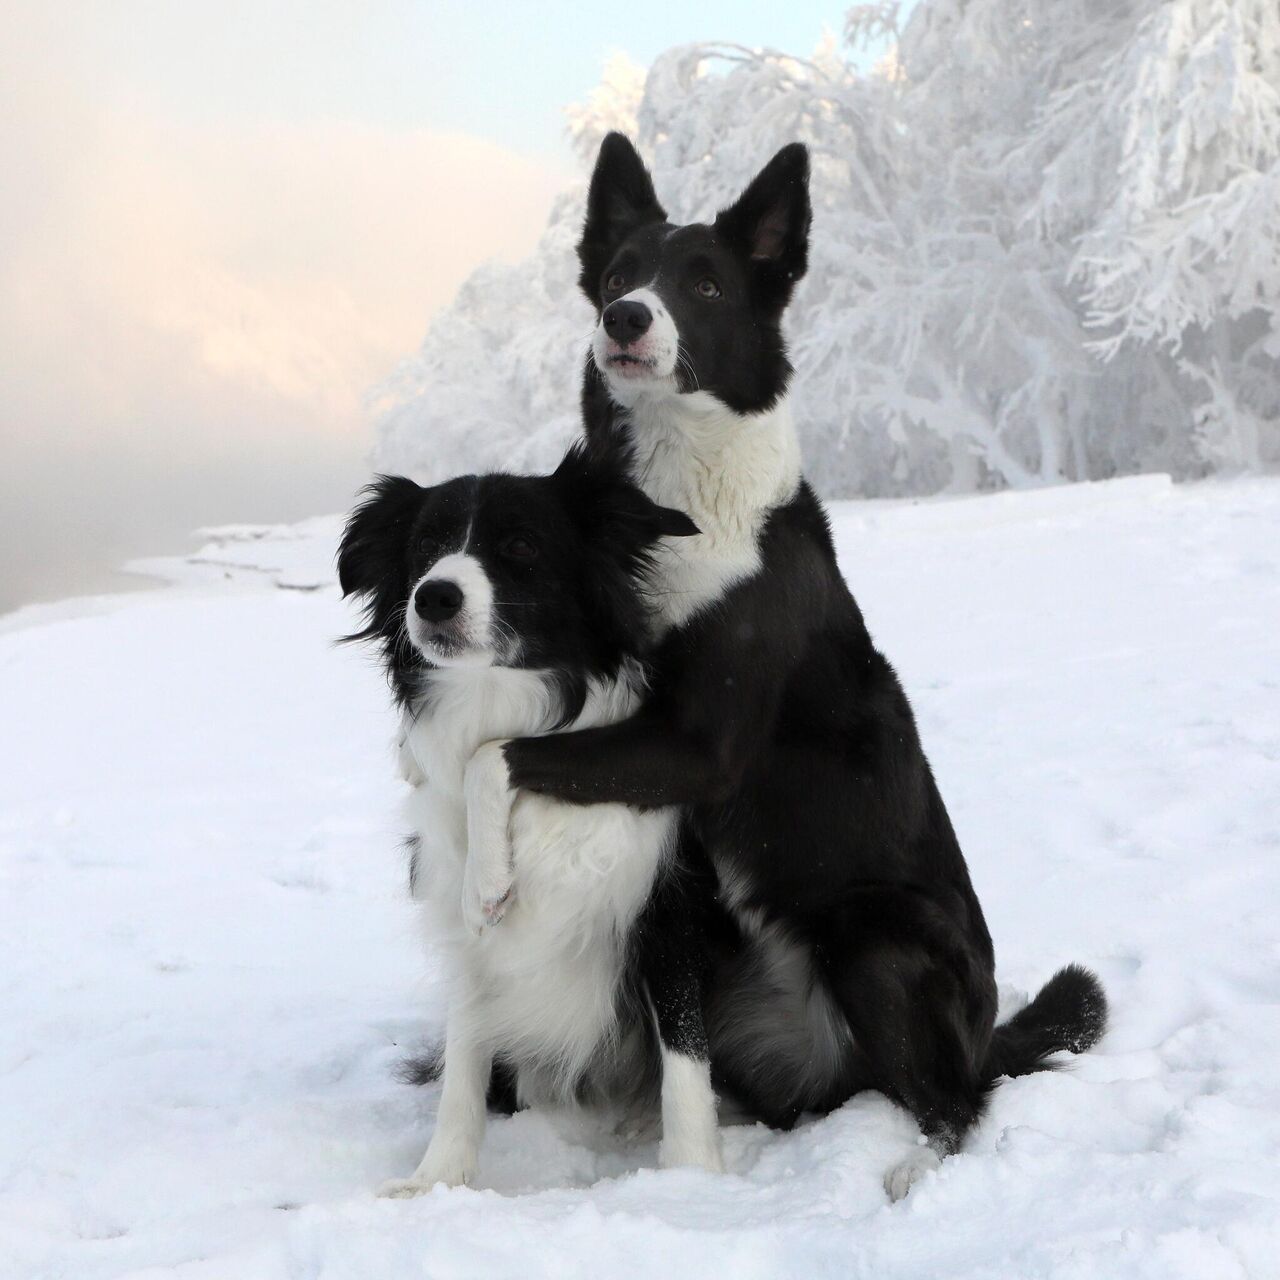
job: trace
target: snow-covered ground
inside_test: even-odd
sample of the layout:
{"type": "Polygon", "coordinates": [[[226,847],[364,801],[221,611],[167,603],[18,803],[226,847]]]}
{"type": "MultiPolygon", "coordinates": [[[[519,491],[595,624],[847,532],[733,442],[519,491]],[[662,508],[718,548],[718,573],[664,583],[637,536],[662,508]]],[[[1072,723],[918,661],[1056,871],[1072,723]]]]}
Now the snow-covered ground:
{"type": "Polygon", "coordinates": [[[923,504],[844,504],[834,512],[843,563],[875,634],[902,673],[989,917],[1004,983],[1031,990],[1067,959],[1096,966],[1112,994],[1113,1028],[1098,1050],[1062,1072],[1005,1083],[968,1149],[890,1208],[879,1179],[912,1137],[906,1120],[874,1094],[784,1136],[745,1126],[727,1130],[728,1175],[656,1170],[653,1146],[622,1150],[527,1113],[491,1124],[478,1188],[382,1202],[371,1188],[412,1168],[429,1135],[437,1093],[396,1083],[395,1064],[440,1027],[443,993],[416,947],[403,882],[386,689],[367,657],[330,643],[352,621],[331,580],[335,518],[285,530],[218,532],[191,561],[161,566],[176,583],[165,591],[37,607],[0,620],[0,1275],[19,1277],[333,1278],[663,1276],[1222,1280],[1280,1275],[1280,480],[1175,488],[1152,478],[923,504]]]}

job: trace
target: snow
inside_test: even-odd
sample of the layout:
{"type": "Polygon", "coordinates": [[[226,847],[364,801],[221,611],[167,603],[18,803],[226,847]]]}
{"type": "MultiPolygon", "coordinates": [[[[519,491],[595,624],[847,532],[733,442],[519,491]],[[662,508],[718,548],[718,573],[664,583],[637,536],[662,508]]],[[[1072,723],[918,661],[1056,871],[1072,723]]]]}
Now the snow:
{"type": "Polygon", "coordinates": [[[7,729],[0,791],[0,1275],[258,1280],[264,1278],[680,1276],[1220,1280],[1273,1275],[1280,1238],[1280,924],[1280,480],[1181,485],[1148,478],[921,503],[846,503],[833,508],[842,561],[876,636],[901,670],[989,917],[1003,982],[1026,992],[1068,959],[1096,966],[1112,995],[1114,1026],[1098,1050],[1061,1072],[1005,1083],[967,1149],[890,1208],[880,1178],[915,1140],[904,1116],[871,1093],[785,1136],[742,1125],[727,1130],[728,1174],[656,1170],[653,1142],[631,1148],[531,1113],[491,1123],[478,1187],[388,1203],[371,1190],[422,1155],[438,1093],[397,1083],[395,1064],[440,1028],[444,996],[431,961],[418,953],[404,887],[387,691],[369,659],[330,642],[353,621],[331,581],[336,517],[289,529],[213,531],[189,561],[148,563],[175,583],[162,591],[32,608],[0,621],[0,699],[7,729]]]}

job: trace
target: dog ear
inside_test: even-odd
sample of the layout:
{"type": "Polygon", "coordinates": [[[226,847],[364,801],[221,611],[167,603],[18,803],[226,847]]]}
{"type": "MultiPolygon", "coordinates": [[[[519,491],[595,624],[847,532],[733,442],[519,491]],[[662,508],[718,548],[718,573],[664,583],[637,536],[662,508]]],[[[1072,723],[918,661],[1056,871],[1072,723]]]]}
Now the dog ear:
{"type": "Polygon", "coordinates": [[[339,581],[344,596],[374,594],[386,586],[389,578],[398,580],[401,575],[406,545],[424,490],[406,477],[382,475],[361,491],[361,500],[348,518],[337,553],[339,581]]]}
{"type": "Polygon", "coordinates": [[[593,458],[584,444],[571,447],[555,473],[571,513],[582,534],[587,564],[588,604],[598,640],[632,652],[648,633],[649,617],[646,601],[646,572],[652,567],[654,548],[662,536],[689,536],[700,532],[692,520],[682,512],[656,504],[626,477],[620,465],[610,459],[593,458]]]}
{"type": "Polygon", "coordinates": [[[809,155],[804,144],[794,143],[781,149],[755,178],[735,203],[717,215],[714,228],[731,244],[747,253],[753,263],[761,268],[770,282],[783,291],[782,302],[786,301],[792,285],[804,275],[807,268],[808,243],[811,215],[809,192],[809,155]]]}
{"type": "Polygon", "coordinates": [[[650,175],[633,144],[622,133],[610,132],[601,144],[589,187],[586,216],[577,251],[581,269],[579,285],[593,305],[599,302],[600,277],[620,243],[636,228],[650,223],[666,221],[666,212],[658,202],[650,175]]]}
{"type": "Polygon", "coordinates": [[[693,520],[684,512],[656,504],[636,486],[626,481],[607,487],[602,496],[601,533],[610,541],[626,552],[642,553],[650,549],[663,537],[685,537],[698,535],[701,531],[693,520]]]}
{"type": "Polygon", "coordinates": [[[566,489],[568,502],[575,519],[591,540],[593,547],[614,553],[628,563],[641,557],[663,536],[682,537],[700,534],[699,528],[686,513],[654,503],[638,486],[628,480],[615,462],[592,457],[587,447],[579,442],[570,448],[554,474],[566,489]]]}

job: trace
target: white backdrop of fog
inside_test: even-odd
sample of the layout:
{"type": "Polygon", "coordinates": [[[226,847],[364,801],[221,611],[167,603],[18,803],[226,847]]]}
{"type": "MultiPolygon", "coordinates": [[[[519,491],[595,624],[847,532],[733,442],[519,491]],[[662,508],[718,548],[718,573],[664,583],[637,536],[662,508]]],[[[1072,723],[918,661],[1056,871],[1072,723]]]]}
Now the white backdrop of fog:
{"type": "Polygon", "coordinates": [[[565,174],[555,160],[523,157],[477,138],[343,120],[284,122],[247,113],[232,120],[176,120],[141,97],[103,90],[99,52],[67,11],[51,16],[32,5],[0,4],[0,174],[0,611],[29,600],[109,587],[115,566],[133,555],[182,550],[193,528],[213,522],[290,520],[345,506],[366,474],[371,431],[362,398],[420,338],[431,314],[486,257],[516,258],[531,250],[565,174]]]}

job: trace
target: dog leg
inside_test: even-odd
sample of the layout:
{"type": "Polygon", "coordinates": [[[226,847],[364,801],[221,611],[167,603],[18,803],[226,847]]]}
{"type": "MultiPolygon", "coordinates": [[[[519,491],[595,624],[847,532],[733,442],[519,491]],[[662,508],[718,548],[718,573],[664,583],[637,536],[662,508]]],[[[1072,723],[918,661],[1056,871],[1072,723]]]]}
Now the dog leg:
{"type": "Polygon", "coordinates": [[[510,787],[502,740],[481,745],[467,765],[464,782],[468,825],[468,844],[464,875],[462,911],[465,923],[476,933],[501,921],[512,900],[514,878],[510,826],[511,810],[517,793],[510,787]]]}
{"type": "Polygon", "coordinates": [[[661,1047],[662,1074],[661,1097],[662,1123],[660,1162],[663,1168],[693,1166],[721,1173],[723,1162],[715,1096],[711,1083],[709,1050],[703,1015],[703,991],[706,975],[706,959],[692,881],[683,866],[668,875],[652,901],[641,927],[641,966],[661,1047]]]}
{"type": "Polygon", "coordinates": [[[711,1083],[709,1058],[686,1053],[662,1044],[662,1085],[661,1089],[662,1131],[659,1160],[663,1168],[694,1166],[718,1173],[723,1171],[723,1159],[717,1118],[716,1099],[711,1083]]]}
{"type": "Polygon", "coordinates": [[[899,1200],[958,1149],[984,1110],[988,1088],[978,1065],[985,1059],[996,1007],[995,985],[988,962],[942,914],[919,900],[903,899],[884,889],[860,890],[830,916],[824,950],[826,980],[851,1029],[856,1047],[867,1068],[869,1083],[912,1113],[924,1139],[884,1174],[884,1188],[891,1201],[899,1200]]]}
{"type": "Polygon", "coordinates": [[[379,1188],[379,1196],[390,1198],[411,1198],[425,1193],[438,1185],[454,1187],[471,1183],[475,1173],[486,1120],[486,1093],[492,1066],[492,1053],[474,1034],[465,1012],[451,1010],[446,1035],[443,1087],[434,1131],[427,1150],[419,1166],[409,1178],[388,1181],[379,1188]]]}

